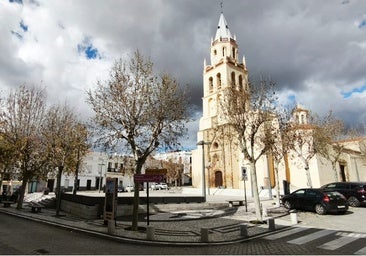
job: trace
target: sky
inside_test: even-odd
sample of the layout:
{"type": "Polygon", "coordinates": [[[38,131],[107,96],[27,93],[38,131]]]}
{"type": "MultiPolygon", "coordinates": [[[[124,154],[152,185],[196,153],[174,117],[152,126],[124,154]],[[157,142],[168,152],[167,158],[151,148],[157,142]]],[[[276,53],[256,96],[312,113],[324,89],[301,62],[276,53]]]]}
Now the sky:
{"type": "Polygon", "coordinates": [[[0,90],[3,95],[20,85],[26,84],[46,87],[50,104],[68,102],[84,119],[93,114],[86,102],[86,90],[96,87],[96,82],[107,80],[112,64],[116,59],[129,57],[138,49],[144,56],[152,58],[156,72],[167,72],[176,78],[180,84],[189,86],[192,121],[187,124],[189,138],[182,141],[182,149],[196,148],[198,123],[202,114],[203,78],[203,64],[205,58],[209,63],[210,43],[216,32],[220,14],[223,12],[231,33],[235,35],[239,48],[239,59],[245,56],[250,78],[254,80],[261,74],[277,82],[277,92],[281,104],[298,103],[321,116],[331,110],[337,118],[341,119],[349,126],[365,126],[366,119],[366,1],[344,0],[254,0],[135,0],[0,0],[0,90]]]}

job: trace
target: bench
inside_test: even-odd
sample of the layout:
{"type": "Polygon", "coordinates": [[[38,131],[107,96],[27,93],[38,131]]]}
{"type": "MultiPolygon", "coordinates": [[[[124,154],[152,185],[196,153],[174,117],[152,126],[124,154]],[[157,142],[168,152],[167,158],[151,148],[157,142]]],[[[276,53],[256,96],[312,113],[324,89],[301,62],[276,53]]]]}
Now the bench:
{"type": "Polygon", "coordinates": [[[31,211],[34,213],[38,213],[41,212],[42,208],[44,208],[44,206],[35,202],[30,202],[29,205],[31,207],[31,211]]]}
{"type": "Polygon", "coordinates": [[[12,203],[13,204],[16,202],[12,201],[2,201],[4,207],[10,207],[12,203]]]}
{"type": "Polygon", "coordinates": [[[229,202],[229,207],[233,207],[235,205],[239,206],[243,206],[245,205],[244,201],[246,200],[227,200],[228,204],[229,202]]]}

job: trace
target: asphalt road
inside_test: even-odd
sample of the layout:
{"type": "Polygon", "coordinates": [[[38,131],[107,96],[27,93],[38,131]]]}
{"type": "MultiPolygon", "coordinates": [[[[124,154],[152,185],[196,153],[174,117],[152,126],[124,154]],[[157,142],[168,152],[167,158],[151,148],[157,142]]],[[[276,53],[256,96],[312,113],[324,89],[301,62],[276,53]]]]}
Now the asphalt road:
{"type": "MultiPolygon", "coordinates": [[[[222,255],[265,254],[269,255],[280,254],[294,254],[301,255],[328,254],[332,255],[337,254],[353,254],[362,249],[366,242],[366,236],[356,238],[344,247],[332,249],[325,247],[327,243],[346,236],[344,232],[330,231],[320,229],[308,228],[297,230],[295,226],[288,228],[294,231],[282,230],[273,234],[260,237],[241,243],[228,245],[193,246],[152,246],[137,244],[127,244],[83,233],[73,232],[68,230],[31,221],[15,217],[0,213],[0,254],[78,254],[99,255],[103,254],[126,255],[165,255],[169,254],[182,255],[222,255]],[[310,237],[319,237],[314,240],[308,241],[310,237]],[[298,238],[296,243],[292,242],[294,238],[298,238]]],[[[340,216],[329,216],[335,218],[340,216]]]]}
{"type": "Polygon", "coordinates": [[[298,212],[298,218],[300,222],[299,224],[308,227],[313,227],[327,229],[348,231],[366,233],[366,224],[365,226],[364,221],[366,214],[366,207],[365,206],[361,207],[350,207],[346,214],[335,214],[319,215],[312,212],[298,212]]]}

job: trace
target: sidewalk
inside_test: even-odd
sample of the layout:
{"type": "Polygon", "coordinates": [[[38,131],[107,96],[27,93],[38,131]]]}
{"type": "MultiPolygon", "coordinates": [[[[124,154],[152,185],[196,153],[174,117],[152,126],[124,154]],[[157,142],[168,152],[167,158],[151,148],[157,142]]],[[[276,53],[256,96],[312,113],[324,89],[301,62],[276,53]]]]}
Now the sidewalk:
{"type": "MultiPolygon", "coordinates": [[[[55,209],[44,209],[39,213],[32,213],[29,207],[24,204],[24,208],[20,210],[15,210],[15,205],[5,208],[0,206],[0,212],[73,230],[87,233],[125,242],[157,244],[184,245],[190,244],[193,245],[222,244],[243,241],[273,231],[273,227],[269,228],[269,223],[259,224],[254,223],[256,219],[253,201],[248,201],[248,207],[240,206],[228,207],[227,196],[208,196],[206,204],[211,204],[216,206],[222,204],[221,207],[217,207],[209,210],[181,210],[177,209],[173,211],[151,215],[149,219],[149,225],[147,225],[146,214],[140,214],[138,223],[139,231],[129,231],[132,222],[130,216],[122,217],[118,217],[116,222],[109,225],[104,225],[103,219],[91,220],[87,220],[62,212],[57,218],[55,215],[55,209]],[[243,224],[246,225],[247,236],[242,236],[243,224]],[[202,237],[202,232],[208,230],[207,234],[202,237]],[[227,204],[227,208],[222,206],[227,204]]],[[[267,210],[267,216],[263,219],[274,218],[275,226],[275,230],[280,229],[292,224],[288,219],[287,211],[283,207],[274,207],[274,200],[261,199],[262,207],[267,210]]]]}

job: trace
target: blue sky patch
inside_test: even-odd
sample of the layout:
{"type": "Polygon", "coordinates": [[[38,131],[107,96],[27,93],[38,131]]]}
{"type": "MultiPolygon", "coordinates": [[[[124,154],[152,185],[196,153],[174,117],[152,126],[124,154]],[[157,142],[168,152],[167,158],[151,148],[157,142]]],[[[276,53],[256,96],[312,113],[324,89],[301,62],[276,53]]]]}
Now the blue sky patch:
{"type": "Polygon", "coordinates": [[[10,3],[14,3],[23,4],[23,1],[21,0],[9,0],[10,3]]]}
{"type": "Polygon", "coordinates": [[[366,26],[366,20],[363,20],[363,22],[362,20],[358,26],[359,29],[360,27],[360,29],[366,26]]]}
{"type": "Polygon", "coordinates": [[[98,57],[98,50],[91,45],[87,47],[85,51],[85,53],[88,59],[94,59],[98,57]]]}
{"type": "Polygon", "coordinates": [[[365,91],[366,91],[366,84],[358,88],[356,88],[348,92],[341,92],[341,93],[343,97],[344,98],[346,99],[351,97],[354,93],[361,93],[365,91]]]}
{"type": "Polygon", "coordinates": [[[94,47],[89,38],[85,38],[82,43],[77,46],[79,54],[85,54],[85,57],[88,59],[101,59],[101,57],[97,48],[94,47]]]}
{"type": "Polygon", "coordinates": [[[293,95],[289,95],[287,98],[287,99],[289,102],[290,103],[296,103],[296,96],[292,94],[293,95]]]}
{"type": "Polygon", "coordinates": [[[23,20],[20,22],[20,26],[23,31],[26,32],[28,31],[28,26],[26,25],[25,24],[23,20]]]}

